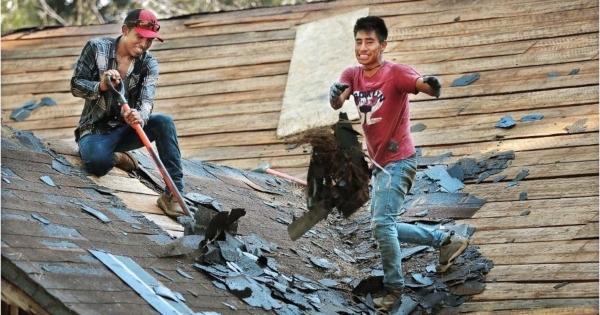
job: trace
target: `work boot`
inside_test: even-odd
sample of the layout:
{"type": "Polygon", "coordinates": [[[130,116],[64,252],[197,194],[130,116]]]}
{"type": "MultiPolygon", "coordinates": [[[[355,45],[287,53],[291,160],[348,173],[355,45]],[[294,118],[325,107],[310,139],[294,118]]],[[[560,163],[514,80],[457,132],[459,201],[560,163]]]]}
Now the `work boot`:
{"type": "Polygon", "coordinates": [[[439,260],[438,272],[442,273],[446,271],[452,264],[455,259],[464,252],[468,245],[468,239],[465,238],[458,235],[452,235],[449,240],[450,241],[440,247],[439,260]]]}
{"type": "Polygon", "coordinates": [[[402,295],[405,293],[403,288],[396,289],[386,289],[387,293],[384,296],[374,299],[373,302],[377,310],[383,312],[387,312],[391,311],[393,306],[397,301],[402,299],[402,295]]]}
{"type": "Polygon", "coordinates": [[[158,199],[157,202],[158,207],[164,211],[167,216],[176,220],[180,216],[184,215],[184,213],[177,201],[170,193],[162,193],[158,199]]]}
{"type": "Polygon", "coordinates": [[[135,159],[131,153],[127,152],[115,152],[114,154],[115,166],[127,172],[133,171],[134,170],[138,168],[138,164],[136,159],[135,159]]]}

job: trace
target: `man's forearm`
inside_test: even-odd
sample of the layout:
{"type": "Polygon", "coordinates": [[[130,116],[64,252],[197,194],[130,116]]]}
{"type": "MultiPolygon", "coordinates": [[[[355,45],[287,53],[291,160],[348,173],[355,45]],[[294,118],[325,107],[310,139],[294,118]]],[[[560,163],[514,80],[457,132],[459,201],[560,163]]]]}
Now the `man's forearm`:
{"type": "Polygon", "coordinates": [[[418,92],[422,92],[435,97],[439,97],[441,93],[441,85],[439,81],[436,77],[428,76],[425,77],[417,79],[416,86],[418,92]]]}
{"type": "Polygon", "coordinates": [[[338,99],[330,100],[330,105],[332,108],[336,110],[341,108],[343,106],[344,100],[340,97],[336,98],[338,99]]]}
{"type": "Polygon", "coordinates": [[[88,99],[92,99],[90,100],[97,99],[100,95],[100,87],[99,89],[100,82],[87,80],[81,78],[73,77],[71,81],[71,92],[73,96],[88,99]]]}
{"type": "Polygon", "coordinates": [[[350,89],[348,89],[349,85],[344,83],[336,82],[330,87],[329,99],[331,107],[336,110],[342,107],[344,102],[348,97],[350,89]]]}

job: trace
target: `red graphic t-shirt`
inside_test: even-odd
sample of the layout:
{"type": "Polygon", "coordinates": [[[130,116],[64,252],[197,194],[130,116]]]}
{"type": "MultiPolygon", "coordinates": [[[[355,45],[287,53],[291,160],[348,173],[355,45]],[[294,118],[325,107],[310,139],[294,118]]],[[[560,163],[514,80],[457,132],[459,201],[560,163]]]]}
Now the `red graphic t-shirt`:
{"type": "Polygon", "coordinates": [[[383,167],[390,162],[397,161],[409,157],[415,153],[415,149],[410,131],[409,93],[417,94],[416,82],[421,76],[416,70],[409,66],[385,61],[380,69],[371,77],[365,77],[362,66],[355,66],[345,69],[340,78],[340,82],[348,84],[359,110],[362,125],[365,135],[369,157],[383,167]]]}

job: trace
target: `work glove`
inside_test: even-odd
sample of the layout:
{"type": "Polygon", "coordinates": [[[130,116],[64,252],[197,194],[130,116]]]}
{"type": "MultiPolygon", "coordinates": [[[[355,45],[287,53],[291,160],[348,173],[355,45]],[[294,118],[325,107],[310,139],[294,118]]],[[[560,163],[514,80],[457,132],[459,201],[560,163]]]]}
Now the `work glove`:
{"type": "Polygon", "coordinates": [[[439,81],[436,77],[432,76],[426,76],[428,77],[424,77],[423,81],[433,88],[435,98],[439,98],[441,91],[441,85],[439,81]]]}
{"type": "Polygon", "coordinates": [[[349,85],[342,83],[338,82],[334,82],[330,88],[330,101],[334,101],[338,99],[341,94],[349,87],[349,85]]]}

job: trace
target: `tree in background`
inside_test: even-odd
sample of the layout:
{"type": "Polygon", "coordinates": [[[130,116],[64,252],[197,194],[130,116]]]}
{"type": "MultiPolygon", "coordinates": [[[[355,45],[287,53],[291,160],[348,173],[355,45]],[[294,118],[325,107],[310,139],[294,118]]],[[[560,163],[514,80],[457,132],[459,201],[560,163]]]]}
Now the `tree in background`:
{"type": "Polygon", "coordinates": [[[248,8],[298,4],[315,1],[314,0],[189,0],[1,0],[1,31],[3,35],[18,29],[35,27],[104,24],[122,20],[129,9],[142,7],[152,9],[161,18],[198,13],[236,10],[248,8]]]}

